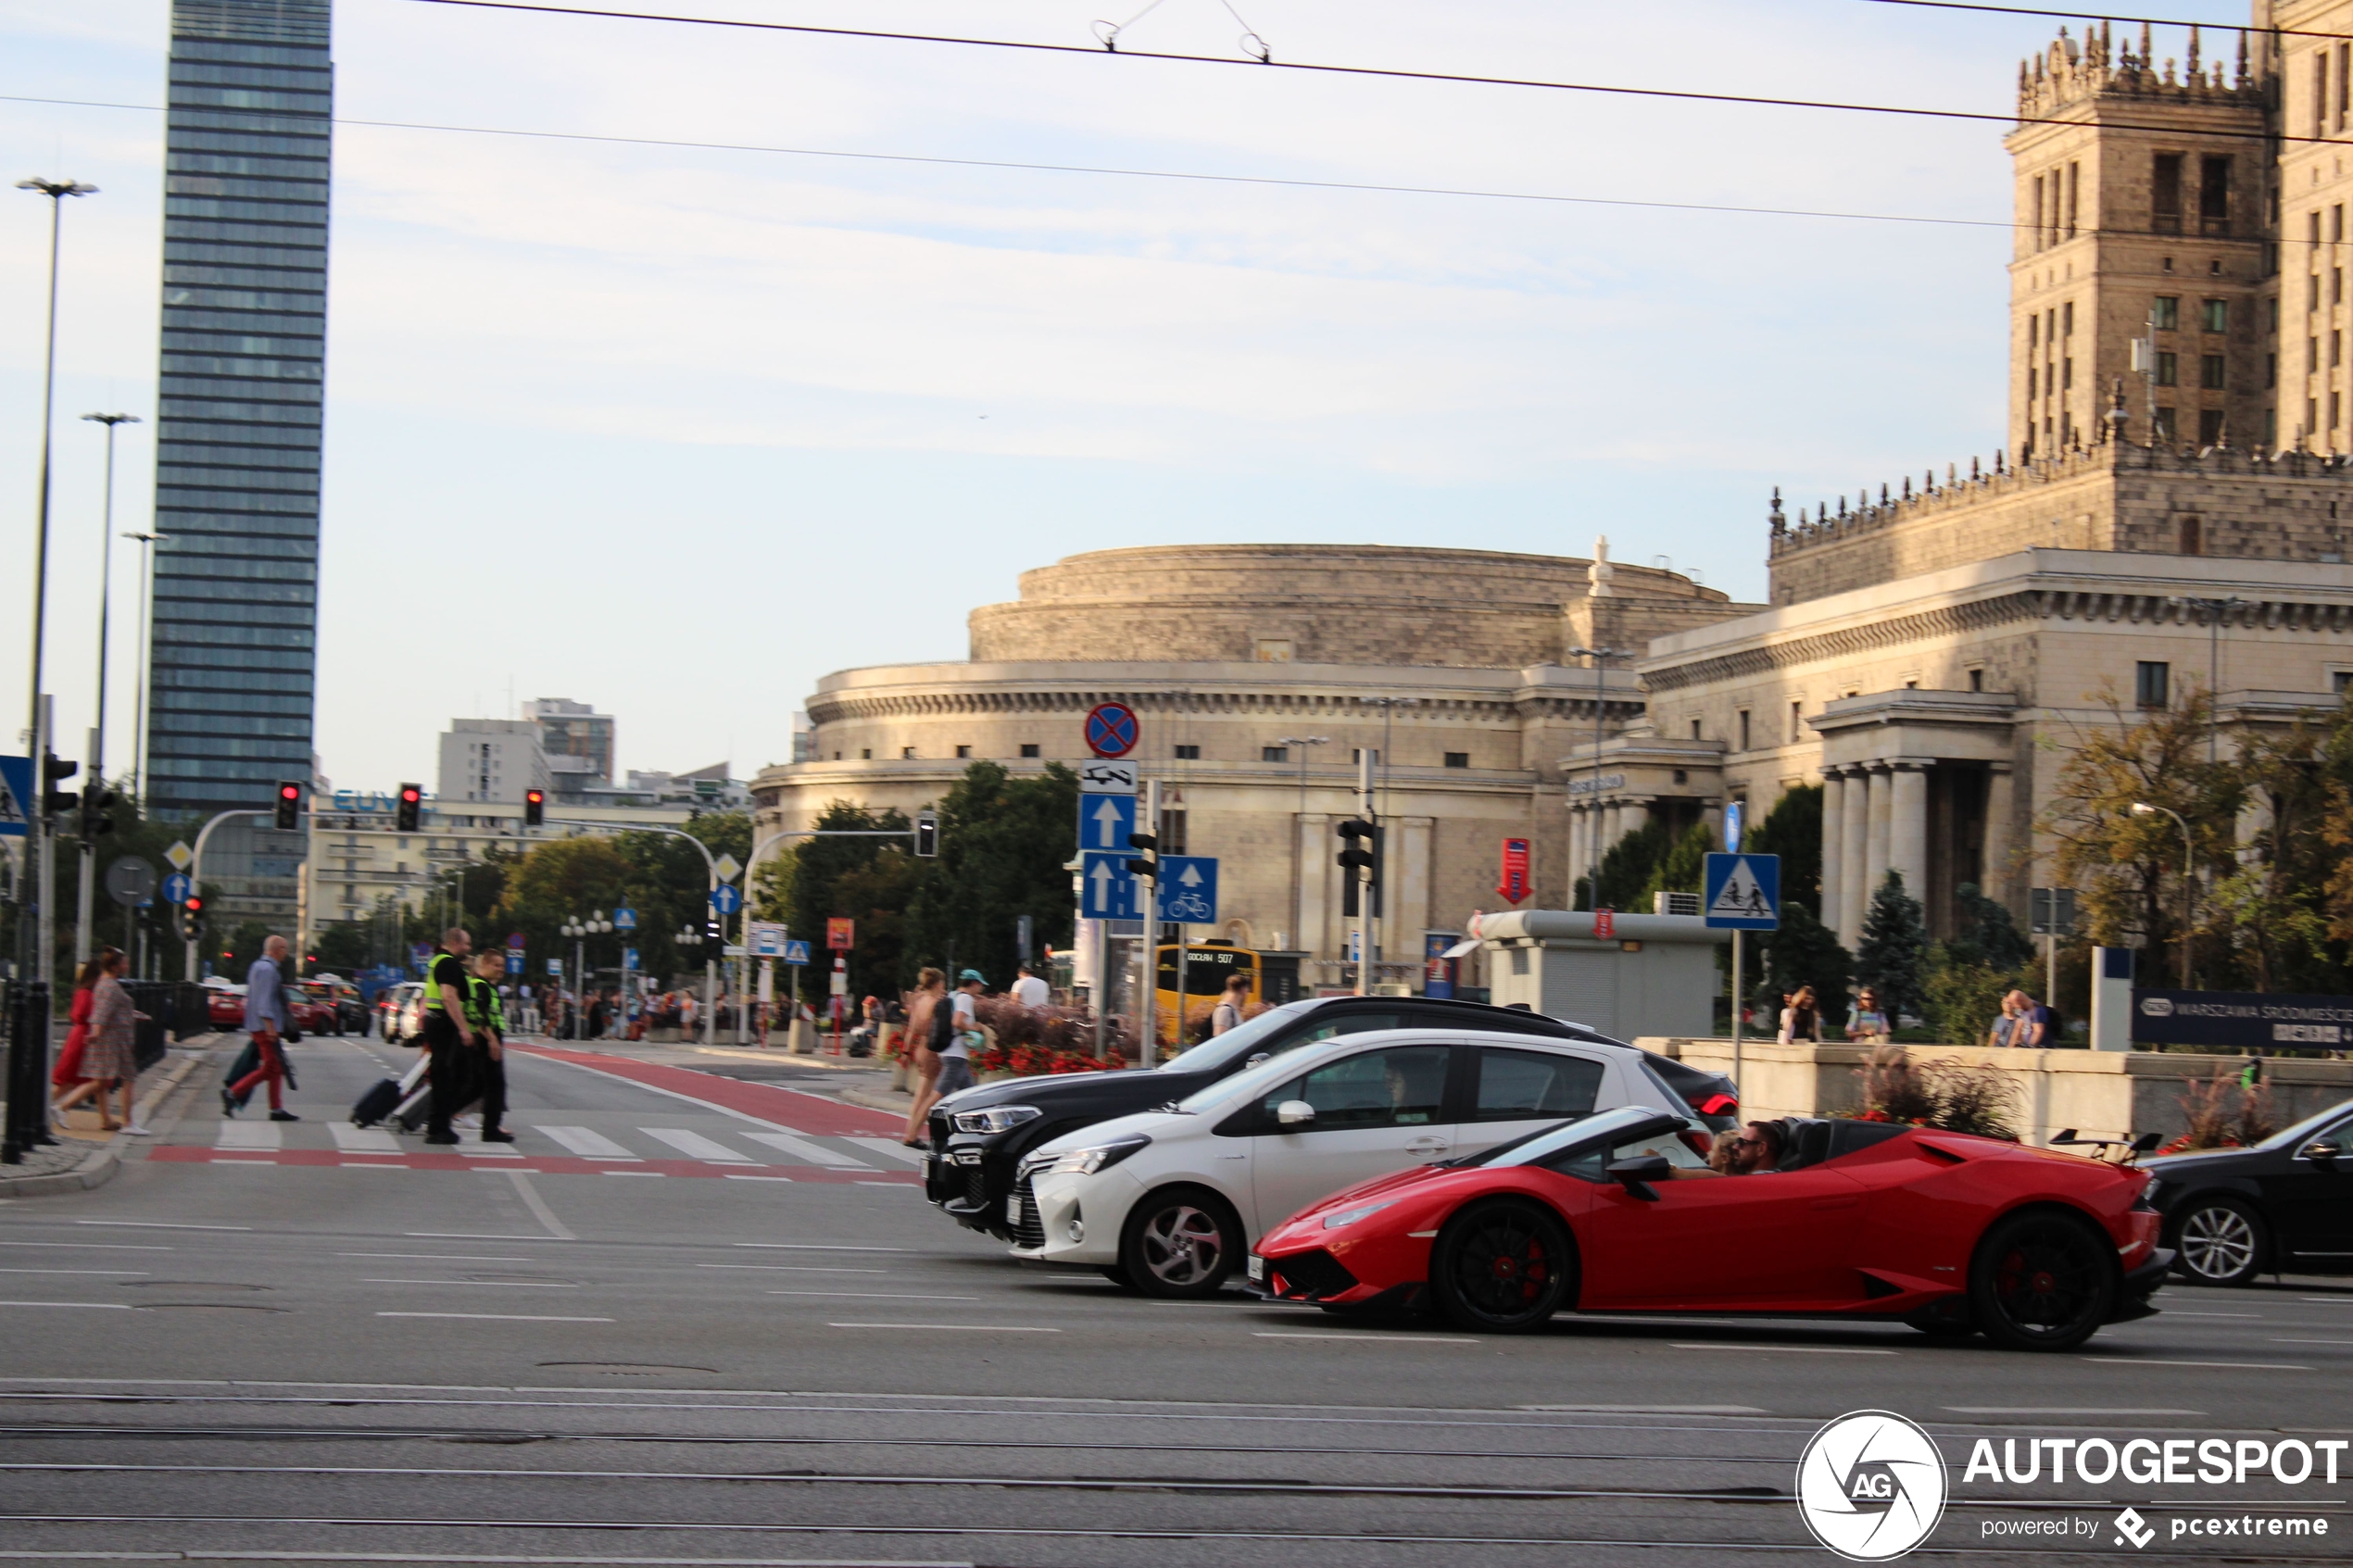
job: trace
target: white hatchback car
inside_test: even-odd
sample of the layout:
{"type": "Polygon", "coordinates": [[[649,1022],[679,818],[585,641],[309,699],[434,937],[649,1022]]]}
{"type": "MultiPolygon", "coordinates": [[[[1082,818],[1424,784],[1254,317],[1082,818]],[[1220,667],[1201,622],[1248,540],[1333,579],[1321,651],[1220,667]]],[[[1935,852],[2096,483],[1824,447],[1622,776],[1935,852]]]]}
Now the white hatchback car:
{"type": "Polygon", "coordinates": [[[1098,1123],[1049,1142],[1022,1160],[1011,1209],[1016,1258],[1054,1265],[1094,1268],[1149,1295],[1183,1298],[1211,1296],[1246,1258],[1251,1241],[1328,1193],[1391,1171],[1474,1153],[1563,1121],[1630,1104],[1687,1115],[1687,1106],[1633,1047],[1438,1029],[1403,1029],[1346,1035],[1276,1057],[1204,1088],[1173,1107],[1098,1123]]]}

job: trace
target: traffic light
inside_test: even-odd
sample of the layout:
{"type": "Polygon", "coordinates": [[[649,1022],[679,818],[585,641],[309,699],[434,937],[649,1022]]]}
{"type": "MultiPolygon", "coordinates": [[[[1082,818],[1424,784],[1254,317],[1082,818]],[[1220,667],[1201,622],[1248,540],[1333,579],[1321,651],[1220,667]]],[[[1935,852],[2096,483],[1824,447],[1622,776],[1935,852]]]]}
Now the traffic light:
{"type": "Polygon", "coordinates": [[[536,827],[544,824],[545,792],[536,788],[526,790],[523,799],[524,810],[524,826],[536,827]]]}
{"type": "Polygon", "coordinates": [[[1147,852],[1143,856],[1127,859],[1125,868],[1133,875],[1158,880],[1158,835],[1147,833],[1138,833],[1128,835],[1129,847],[1147,852]]]}
{"type": "Polygon", "coordinates": [[[415,784],[402,784],[398,788],[396,809],[396,831],[403,833],[413,833],[419,830],[422,806],[422,787],[415,784]]]}
{"type": "Polygon", "coordinates": [[[197,940],[201,934],[203,901],[201,897],[192,893],[180,907],[181,935],[183,940],[191,942],[197,940]]]}
{"type": "Polygon", "coordinates": [[[714,910],[708,917],[703,939],[706,946],[715,948],[723,947],[724,944],[723,918],[714,910]]]}
{"type": "Polygon", "coordinates": [[[1372,822],[1353,818],[1340,822],[1335,830],[1345,845],[1336,859],[1343,873],[1341,914],[1350,918],[1360,915],[1360,886],[1378,887],[1378,830],[1372,822]]]}
{"type": "Polygon", "coordinates": [[[919,858],[936,858],[938,852],[938,820],[936,812],[925,810],[918,813],[914,820],[913,839],[913,854],[919,858]]]}
{"type": "Polygon", "coordinates": [[[44,784],[43,810],[44,815],[54,817],[77,809],[79,797],[74,792],[58,790],[56,785],[78,772],[79,762],[60,759],[52,754],[44,757],[44,784]]]}
{"type": "Polygon", "coordinates": [[[297,782],[285,781],[277,784],[274,814],[274,826],[278,831],[292,832],[297,828],[304,787],[297,782]]]}
{"type": "Polygon", "coordinates": [[[109,810],[119,802],[120,797],[94,779],[87,784],[81,796],[80,836],[86,844],[100,835],[114,831],[109,810]]]}

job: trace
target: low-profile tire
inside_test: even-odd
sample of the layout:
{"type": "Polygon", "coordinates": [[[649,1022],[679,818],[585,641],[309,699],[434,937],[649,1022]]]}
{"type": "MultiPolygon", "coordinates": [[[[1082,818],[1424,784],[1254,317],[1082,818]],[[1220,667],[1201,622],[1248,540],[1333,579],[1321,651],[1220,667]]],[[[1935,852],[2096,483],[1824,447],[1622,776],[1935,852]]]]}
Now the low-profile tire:
{"type": "Polygon", "coordinates": [[[2238,1198],[2219,1194],[2196,1198],[2183,1209],[2175,1229],[2176,1270],[2186,1283],[2209,1286],[2242,1286],[2253,1284],[2268,1266],[2271,1242],[2264,1220],[2252,1205],[2238,1198]]]}
{"type": "Polygon", "coordinates": [[[1557,1311],[1575,1301],[1578,1265],[1567,1226],[1552,1212],[1528,1201],[1504,1198],[1472,1202],[1448,1221],[1432,1248],[1429,1285],[1431,1297],[1443,1321],[1457,1328],[1488,1333],[1523,1333],[1540,1330],[1557,1311]]]}
{"type": "Polygon", "coordinates": [[[2115,1244],[2101,1228],[2082,1216],[2057,1210],[2031,1210],[1998,1222],[1980,1242],[1970,1269],[1969,1305],[1977,1327],[1995,1346],[2020,1350],[2065,1351],[2082,1345],[2108,1320],[2115,1305],[2120,1284],[2115,1244]]]}
{"type": "Polygon", "coordinates": [[[1239,1219],[1225,1201],[1208,1189],[1176,1185],[1150,1193],[1131,1210],[1122,1236],[1120,1264],[1129,1285],[1143,1294],[1163,1298],[1195,1299],[1214,1297],[1242,1261],[1246,1244],[1239,1219]]]}
{"type": "Polygon", "coordinates": [[[1132,1291],[1135,1287],[1124,1266],[1114,1266],[1103,1267],[1101,1272],[1104,1277],[1112,1283],[1125,1289],[1132,1291]]]}

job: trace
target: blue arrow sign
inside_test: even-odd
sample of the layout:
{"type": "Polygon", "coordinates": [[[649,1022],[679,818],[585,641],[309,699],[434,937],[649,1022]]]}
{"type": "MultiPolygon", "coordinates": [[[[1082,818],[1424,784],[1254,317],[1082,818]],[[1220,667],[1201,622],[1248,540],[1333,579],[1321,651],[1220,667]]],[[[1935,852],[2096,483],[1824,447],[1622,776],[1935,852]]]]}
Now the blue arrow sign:
{"type": "Polygon", "coordinates": [[[0,836],[26,836],[34,805],[33,768],[31,757],[0,756],[0,836]]]}
{"type": "Polygon", "coordinates": [[[1124,856],[1130,852],[1129,835],[1137,831],[1137,798],[1134,795],[1082,794],[1079,797],[1079,847],[1084,850],[1117,851],[1124,856]]]}
{"type": "Polygon", "coordinates": [[[1141,881],[1128,873],[1124,864],[1130,855],[1126,848],[1116,851],[1087,851],[1082,853],[1081,889],[1081,916],[1088,919],[1141,920],[1141,881]]]}
{"type": "Polygon", "coordinates": [[[743,894],[732,884],[723,884],[709,894],[709,901],[713,909],[722,915],[732,915],[741,909],[743,902],[743,894]]]}
{"type": "Polygon", "coordinates": [[[1218,921],[1218,859],[1211,857],[1161,856],[1158,884],[1159,919],[1168,922],[1210,923],[1218,921]]]}
{"type": "Polygon", "coordinates": [[[623,968],[626,971],[635,970],[639,967],[638,950],[632,947],[624,948],[623,968]]]}
{"type": "Polygon", "coordinates": [[[811,962],[811,943],[804,939],[788,939],[785,942],[783,960],[789,965],[805,965],[811,962]]]}
{"type": "Polygon", "coordinates": [[[1705,924],[1712,928],[1767,931],[1778,929],[1780,922],[1780,858],[1774,855],[1710,853],[1705,856],[1703,903],[1705,924]]]}
{"type": "Polygon", "coordinates": [[[1738,799],[1727,803],[1723,809],[1723,834],[1726,852],[1737,853],[1740,849],[1744,829],[1744,804],[1738,799]]]}
{"type": "Polygon", "coordinates": [[[623,907],[615,909],[612,916],[612,923],[615,930],[624,932],[636,930],[636,914],[633,908],[623,907]]]}
{"type": "Polygon", "coordinates": [[[190,879],[185,873],[174,872],[164,878],[161,886],[161,892],[166,900],[173,904],[184,904],[190,890],[190,879]]]}

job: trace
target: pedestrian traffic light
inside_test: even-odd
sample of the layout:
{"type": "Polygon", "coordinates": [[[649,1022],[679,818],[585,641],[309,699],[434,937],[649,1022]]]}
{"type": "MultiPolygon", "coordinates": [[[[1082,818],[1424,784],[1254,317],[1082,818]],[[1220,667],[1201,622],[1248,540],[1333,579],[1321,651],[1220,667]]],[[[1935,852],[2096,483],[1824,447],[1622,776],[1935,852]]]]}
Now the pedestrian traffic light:
{"type": "Polygon", "coordinates": [[[536,827],[544,823],[545,792],[539,789],[534,788],[526,791],[523,798],[524,811],[524,826],[536,827]]]}
{"type": "Polygon", "coordinates": [[[80,835],[86,844],[100,835],[113,831],[110,810],[119,801],[119,796],[94,780],[85,785],[81,797],[80,835]]]}
{"type": "Polygon", "coordinates": [[[75,774],[79,768],[78,762],[60,759],[52,754],[44,758],[44,814],[54,817],[76,809],[80,799],[74,792],[57,790],[56,785],[75,774]]]}
{"type": "Polygon", "coordinates": [[[1342,915],[1357,918],[1361,913],[1360,887],[1378,887],[1378,834],[1374,823],[1354,817],[1340,823],[1335,830],[1344,844],[1336,859],[1342,872],[1342,915]]]}
{"type": "Polygon", "coordinates": [[[420,829],[422,793],[421,785],[414,784],[402,784],[398,788],[396,809],[396,832],[412,833],[420,829]]]}
{"type": "Polygon", "coordinates": [[[292,832],[297,828],[303,796],[303,785],[297,782],[285,781],[277,784],[274,814],[274,826],[278,831],[292,832]]]}
{"type": "Polygon", "coordinates": [[[938,851],[938,820],[936,811],[925,810],[918,813],[914,819],[913,840],[913,854],[919,858],[936,858],[938,851]]]}
{"type": "Polygon", "coordinates": [[[1158,875],[1158,835],[1148,833],[1129,834],[1128,842],[1130,847],[1147,852],[1143,856],[1127,859],[1125,868],[1133,875],[1156,880],[1158,875]]]}

